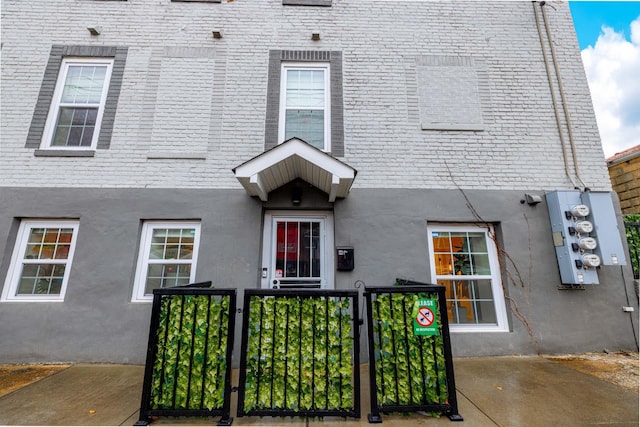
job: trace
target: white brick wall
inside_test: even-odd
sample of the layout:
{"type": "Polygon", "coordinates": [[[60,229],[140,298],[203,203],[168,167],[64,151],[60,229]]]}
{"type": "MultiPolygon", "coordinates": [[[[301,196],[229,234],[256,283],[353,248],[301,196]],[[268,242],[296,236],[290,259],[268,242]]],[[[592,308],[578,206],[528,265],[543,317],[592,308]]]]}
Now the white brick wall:
{"type": "MultiPolygon", "coordinates": [[[[557,129],[531,1],[472,2],[336,0],[331,7],[287,7],[279,0],[237,0],[220,4],[172,3],[168,0],[97,1],[93,0],[51,0],[44,2],[2,0],[2,65],[0,177],[1,186],[241,188],[230,169],[263,151],[268,58],[269,49],[336,50],[343,51],[345,147],[344,160],[359,171],[354,188],[454,188],[446,165],[459,185],[466,188],[519,189],[568,188],[557,129]],[[98,150],[93,158],[37,157],[24,145],[52,44],[125,46],[129,48],[110,150],[98,150]],[[467,56],[483,67],[477,68],[479,89],[489,101],[482,99],[483,131],[421,131],[416,90],[416,57],[430,55],[467,56]],[[181,145],[180,150],[198,153],[195,159],[150,158],[150,153],[172,151],[173,139],[181,145]],[[86,26],[101,25],[102,35],[91,37],[86,26]],[[222,31],[223,39],[214,41],[210,33],[215,29],[222,31]],[[312,31],[321,33],[321,42],[310,41],[312,31]],[[176,52],[190,52],[185,58],[176,58],[176,52]],[[191,105],[181,95],[195,99],[191,105]]],[[[556,2],[548,9],[578,149],[579,165],[586,185],[599,191],[611,188],[580,56],[567,3],[556,2]]]]}

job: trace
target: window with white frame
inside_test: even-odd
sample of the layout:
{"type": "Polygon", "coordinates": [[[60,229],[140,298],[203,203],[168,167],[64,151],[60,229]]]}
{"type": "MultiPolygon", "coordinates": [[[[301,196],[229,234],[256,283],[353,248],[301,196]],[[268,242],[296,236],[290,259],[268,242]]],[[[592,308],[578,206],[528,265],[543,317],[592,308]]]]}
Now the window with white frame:
{"type": "Polygon", "coordinates": [[[42,147],[54,149],[96,149],[113,64],[113,58],[65,58],[62,62],[43,136],[42,147]]]}
{"type": "Polygon", "coordinates": [[[196,222],[163,222],[147,221],[143,225],[136,276],[132,301],[150,301],[153,297],[153,289],[184,285],[194,282],[200,235],[200,224],[196,222]]]}
{"type": "Polygon", "coordinates": [[[505,303],[501,280],[497,249],[493,239],[494,230],[485,226],[469,225],[430,225],[428,227],[432,277],[437,283],[446,287],[447,310],[452,332],[480,332],[507,331],[508,327],[505,303]]]}
{"type": "Polygon", "coordinates": [[[22,220],[18,232],[15,246],[1,299],[5,301],[63,301],[69,277],[78,231],[78,221],[48,221],[22,220]]]}
{"type": "Polygon", "coordinates": [[[330,151],[330,123],[331,119],[330,106],[330,90],[329,63],[282,63],[281,79],[280,120],[279,128],[280,132],[279,141],[284,141],[294,137],[298,138],[324,151],[330,151]]]}

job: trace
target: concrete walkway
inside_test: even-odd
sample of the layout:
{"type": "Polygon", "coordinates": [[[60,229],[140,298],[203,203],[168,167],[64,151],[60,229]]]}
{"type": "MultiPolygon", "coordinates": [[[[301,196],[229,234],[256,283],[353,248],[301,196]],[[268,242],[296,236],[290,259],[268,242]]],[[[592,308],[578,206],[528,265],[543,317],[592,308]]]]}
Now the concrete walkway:
{"type": "MultiPolygon", "coordinates": [[[[455,358],[454,365],[460,414],[464,417],[464,422],[453,424],[447,417],[435,418],[420,414],[403,415],[399,414],[383,415],[383,426],[546,426],[639,426],[639,394],[541,357],[455,358]]],[[[122,365],[87,365],[77,364],[0,397],[0,425],[133,425],[138,419],[144,368],[140,366],[122,365]]],[[[309,420],[286,418],[235,417],[237,393],[233,393],[231,410],[234,426],[253,425],[313,426],[328,425],[351,427],[368,425],[366,416],[370,411],[367,367],[363,365],[361,380],[362,418],[358,420],[326,417],[322,420],[309,420]]],[[[160,418],[151,425],[215,425],[218,419],[188,418],[160,418]]],[[[233,386],[238,384],[237,372],[234,372],[233,386]]]]}

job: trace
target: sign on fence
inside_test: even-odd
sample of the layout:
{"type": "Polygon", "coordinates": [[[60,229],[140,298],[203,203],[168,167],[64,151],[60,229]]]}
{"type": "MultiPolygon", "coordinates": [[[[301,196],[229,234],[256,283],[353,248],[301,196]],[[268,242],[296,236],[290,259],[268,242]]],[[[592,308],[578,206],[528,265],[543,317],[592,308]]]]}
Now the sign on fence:
{"type": "Polygon", "coordinates": [[[413,286],[365,287],[368,329],[371,411],[368,417],[369,423],[382,423],[380,412],[408,412],[415,411],[438,412],[445,414],[453,421],[462,421],[458,411],[447,317],[445,290],[443,286],[404,282],[413,286]]]}
{"type": "Polygon", "coordinates": [[[438,318],[437,309],[437,299],[420,299],[414,303],[414,306],[412,314],[414,321],[414,335],[435,336],[439,335],[438,325],[437,316],[438,318]]]}

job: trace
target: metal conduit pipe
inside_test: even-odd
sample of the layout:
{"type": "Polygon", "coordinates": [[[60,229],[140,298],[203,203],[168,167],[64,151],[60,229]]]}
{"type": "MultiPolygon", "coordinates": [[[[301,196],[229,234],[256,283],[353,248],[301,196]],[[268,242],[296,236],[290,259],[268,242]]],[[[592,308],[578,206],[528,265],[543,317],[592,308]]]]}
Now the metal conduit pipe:
{"type": "Polygon", "coordinates": [[[552,39],[551,32],[546,11],[544,7],[547,2],[541,1],[540,5],[547,35],[550,47],[553,65],[554,65],[556,75],[564,113],[566,120],[570,146],[571,148],[573,163],[576,175],[583,187],[586,187],[580,173],[575,144],[570,113],[569,111],[558,63],[554,44],[552,39]]]}
{"type": "Polygon", "coordinates": [[[551,78],[551,73],[542,32],[540,26],[540,22],[537,9],[536,8],[536,0],[533,4],[536,27],[539,36],[544,63],[549,85],[553,108],[559,133],[565,170],[567,176],[574,188],[578,189],[579,187],[571,175],[566,152],[566,145],[559,112],[557,106],[556,97],[551,78]]]}

